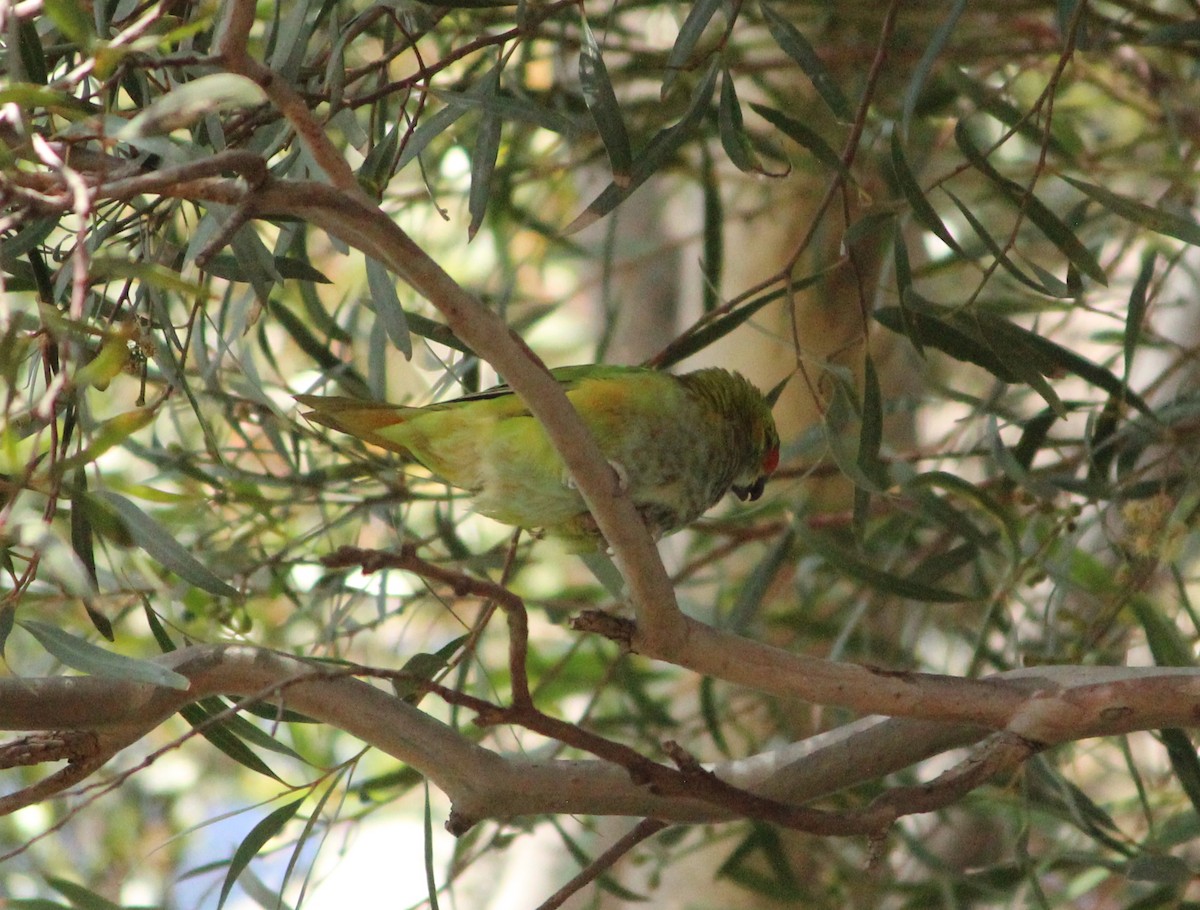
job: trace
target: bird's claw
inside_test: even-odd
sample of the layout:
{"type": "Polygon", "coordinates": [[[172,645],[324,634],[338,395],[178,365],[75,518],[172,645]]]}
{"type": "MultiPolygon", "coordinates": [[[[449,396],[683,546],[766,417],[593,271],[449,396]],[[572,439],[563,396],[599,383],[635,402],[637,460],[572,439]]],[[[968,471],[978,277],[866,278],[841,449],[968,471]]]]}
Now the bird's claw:
{"type": "MultiPolygon", "coordinates": [[[[625,494],[629,489],[629,476],[627,471],[621,463],[609,459],[607,462],[617,476],[617,494],[625,494]]],[[[562,482],[567,489],[573,490],[577,489],[577,485],[574,479],[569,472],[564,470],[562,482]]]]}

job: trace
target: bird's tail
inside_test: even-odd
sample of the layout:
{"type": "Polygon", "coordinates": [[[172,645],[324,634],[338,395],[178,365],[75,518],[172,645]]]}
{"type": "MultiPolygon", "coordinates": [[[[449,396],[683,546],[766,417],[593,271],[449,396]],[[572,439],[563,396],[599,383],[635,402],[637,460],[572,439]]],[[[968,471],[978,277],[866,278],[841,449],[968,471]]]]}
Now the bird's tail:
{"type": "Polygon", "coordinates": [[[397,452],[407,451],[403,445],[385,435],[381,435],[379,431],[404,423],[413,409],[380,402],[342,396],[296,395],[295,399],[301,404],[312,409],[301,414],[308,420],[348,434],[367,442],[397,452]]]}

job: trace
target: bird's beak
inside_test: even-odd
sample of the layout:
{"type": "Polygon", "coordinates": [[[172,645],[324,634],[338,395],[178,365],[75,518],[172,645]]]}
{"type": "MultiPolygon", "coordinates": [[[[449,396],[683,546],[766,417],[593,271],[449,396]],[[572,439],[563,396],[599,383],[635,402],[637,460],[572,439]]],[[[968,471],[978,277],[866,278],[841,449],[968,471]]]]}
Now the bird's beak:
{"type": "Polygon", "coordinates": [[[742,501],[756,501],[762,496],[767,480],[767,476],[763,475],[757,478],[750,486],[733,486],[732,489],[736,496],[742,501]]]}

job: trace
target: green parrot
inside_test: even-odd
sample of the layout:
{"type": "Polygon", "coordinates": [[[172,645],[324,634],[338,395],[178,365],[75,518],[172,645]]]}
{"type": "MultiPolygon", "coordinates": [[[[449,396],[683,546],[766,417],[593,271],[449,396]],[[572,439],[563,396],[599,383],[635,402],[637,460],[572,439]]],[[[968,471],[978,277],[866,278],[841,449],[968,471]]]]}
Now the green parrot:
{"type": "MultiPolygon", "coordinates": [[[[769,405],[757,389],[738,373],[714,367],[677,376],[647,368],[585,364],[551,371],[588,427],[655,538],[676,531],[702,514],[731,489],[742,500],[757,500],[779,460],[779,438],[769,405]]],[[[508,386],[499,386],[476,394],[423,407],[408,407],[344,397],[295,396],[307,408],[306,418],[390,450],[406,452],[440,478],[472,494],[476,511],[504,523],[528,529],[543,529],[580,551],[604,546],[595,522],[542,427],[508,386]]]]}

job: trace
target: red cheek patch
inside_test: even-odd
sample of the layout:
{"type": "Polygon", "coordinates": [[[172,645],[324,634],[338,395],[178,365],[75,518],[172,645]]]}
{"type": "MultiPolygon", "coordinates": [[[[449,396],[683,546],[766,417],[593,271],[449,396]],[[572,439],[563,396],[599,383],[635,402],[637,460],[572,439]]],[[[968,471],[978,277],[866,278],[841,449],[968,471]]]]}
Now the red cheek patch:
{"type": "Polygon", "coordinates": [[[761,468],[764,474],[770,474],[774,472],[779,464],[780,456],[780,451],[778,447],[774,447],[767,452],[764,457],[761,468]]]}

